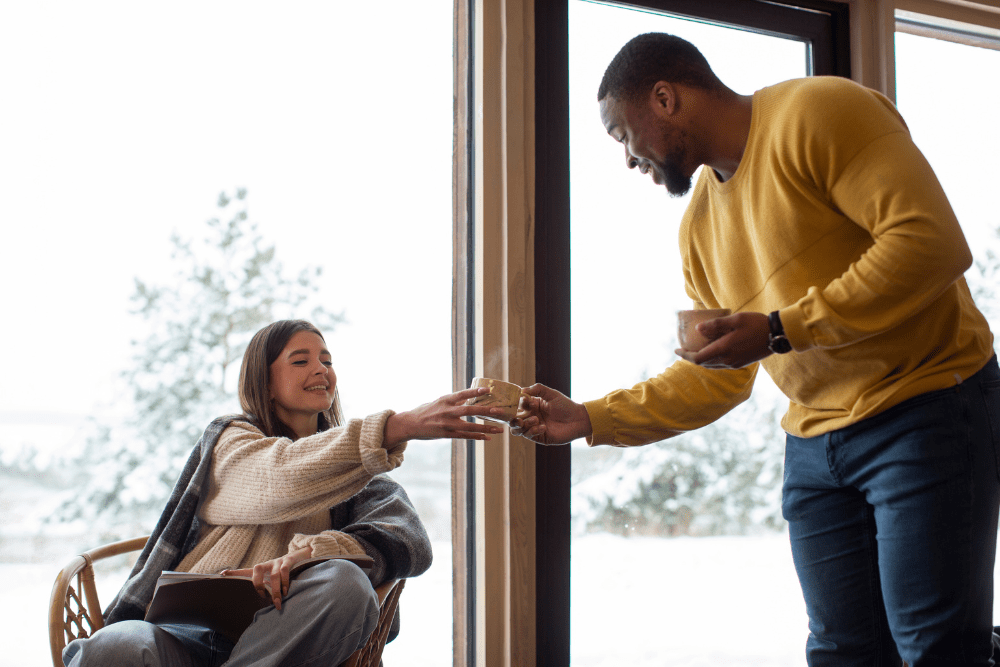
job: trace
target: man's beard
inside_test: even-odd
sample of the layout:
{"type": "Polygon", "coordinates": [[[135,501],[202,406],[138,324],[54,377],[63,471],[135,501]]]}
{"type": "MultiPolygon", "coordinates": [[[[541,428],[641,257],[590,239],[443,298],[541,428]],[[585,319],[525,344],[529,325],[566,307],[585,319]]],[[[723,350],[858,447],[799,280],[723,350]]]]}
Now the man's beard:
{"type": "Polygon", "coordinates": [[[660,169],[660,174],[663,178],[663,183],[671,197],[683,197],[691,188],[691,177],[685,174],[681,166],[686,161],[687,153],[682,142],[676,140],[685,138],[681,135],[673,137],[678,148],[664,156],[658,165],[660,169]]]}
{"type": "Polygon", "coordinates": [[[692,184],[692,179],[683,172],[679,165],[681,155],[676,154],[669,156],[659,163],[659,168],[665,182],[664,184],[668,192],[671,197],[682,197],[688,193],[692,184]]]}
{"type": "Polygon", "coordinates": [[[658,163],[658,167],[669,195],[673,197],[681,197],[687,194],[691,187],[691,177],[684,173],[682,166],[686,161],[686,150],[687,132],[664,125],[664,130],[668,137],[668,141],[673,144],[676,148],[664,156],[663,160],[658,163]]]}

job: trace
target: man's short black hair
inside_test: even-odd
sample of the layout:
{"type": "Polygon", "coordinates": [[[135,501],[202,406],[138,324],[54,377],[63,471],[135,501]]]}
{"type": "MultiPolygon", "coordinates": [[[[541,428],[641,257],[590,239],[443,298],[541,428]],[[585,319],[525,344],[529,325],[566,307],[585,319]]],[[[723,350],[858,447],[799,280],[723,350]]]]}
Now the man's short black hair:
{"type": "Polygon", "coordinates": [[[646,94],[657,81],[666,81],[709,90],[717,90],[722,86],[703,55],[694,45],[681,38],[663,33],[647,33],[635,37],[625,44],[608,65],[598,91],[598,102],[609,96],[631,102],[646,94]]]}

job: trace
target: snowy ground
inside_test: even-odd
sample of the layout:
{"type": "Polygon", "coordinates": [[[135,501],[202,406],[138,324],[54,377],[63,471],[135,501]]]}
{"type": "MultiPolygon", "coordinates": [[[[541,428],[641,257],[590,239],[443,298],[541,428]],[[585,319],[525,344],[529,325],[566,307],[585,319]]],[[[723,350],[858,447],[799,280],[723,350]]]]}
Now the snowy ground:
{"type": "MultiPolygon", "coordinates": [[[[592,535],[573,541],[572,664],[576,667],[663,667],[697,667],[724,664],[730,667],[789,667],[802,665],[807,622],[792,568],[786,536],[658,539],[592,535]]],[[[436,565],[425,575],[408,582],[402,600],[402,633],[397,641],[387,646],[384,657],[387,667],[448,667],[451,663],[450,544],[435,543],[436,565]]],[[[48,593],[58,565],[0,563],[0,581],[5,582],[5,600],[19,600],[19,604],[0,604],[0,626],[6,639],[4,652],[0,652],[0,667],[46,667],[49,663],[46,626],[48,593]]]]}

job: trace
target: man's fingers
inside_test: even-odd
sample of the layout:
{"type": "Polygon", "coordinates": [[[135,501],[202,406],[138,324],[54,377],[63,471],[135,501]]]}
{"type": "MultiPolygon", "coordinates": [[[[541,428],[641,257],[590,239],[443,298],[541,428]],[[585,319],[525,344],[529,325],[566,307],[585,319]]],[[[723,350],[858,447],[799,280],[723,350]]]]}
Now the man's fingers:
{"type": "Polygon", "coordinates": [[[534,384],[529,386],[522,389],[522,394],[526,394],[533,397],[541,397],[545,393],[548,388],[544,385],[539,383],[534,384]]]}

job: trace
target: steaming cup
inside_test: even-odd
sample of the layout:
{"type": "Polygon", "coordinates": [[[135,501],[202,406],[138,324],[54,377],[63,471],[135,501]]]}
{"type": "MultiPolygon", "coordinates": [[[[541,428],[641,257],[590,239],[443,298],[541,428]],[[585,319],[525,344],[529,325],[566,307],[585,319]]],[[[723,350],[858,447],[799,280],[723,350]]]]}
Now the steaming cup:
{"type": "Polygon", "coordinates": [[[522,391],[521,387],[515,384],[496,379],[476,377],[472,381],[470,388],[487,387],[490,393],[480,395],[467,400],[465,405],[476,405],[482,407],[499,408],[503,409],[503,415],[475,416],[477,418],[506,424],[514,418],[517,412],[522,391]]]}
{"type": "Polygon", "coordinates": [[[698,332],[696,328],[699,323],[718,318],[727,316],[731,314],[730,309],[702,309],[700,310],[684,310],[678,311],[678,341],[681,348],[686,351],[693,352],[699,351],[711,341],[698,332]]]}

